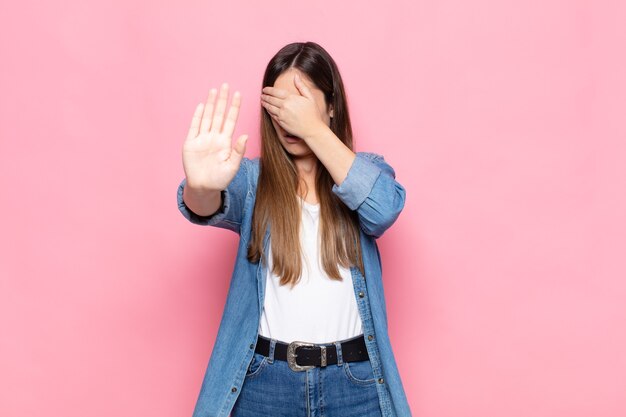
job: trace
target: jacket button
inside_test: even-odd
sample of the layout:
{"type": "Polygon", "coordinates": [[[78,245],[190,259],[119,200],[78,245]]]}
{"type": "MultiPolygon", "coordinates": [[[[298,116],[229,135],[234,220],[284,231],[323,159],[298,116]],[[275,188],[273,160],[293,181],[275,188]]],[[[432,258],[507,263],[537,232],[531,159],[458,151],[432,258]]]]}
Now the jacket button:
{"type": "Polygon", "coordinates": [[[368,340],[371,340],[369,341],[373,340],[374,336],[370,334],[369,336],[368,334],[368,340]]]}
{"type": "Polygon", "coordinates": [[[383,378],[379,378],[378,381],[379,384],[383,384],[384,383],[384,379],[383,378]]]}
{"type": "Polygon", "coordinates": [[[250,344],[250,349],[253,349],[254,348],[254,344],[250,344]]]}
{"type": "Polygon", "coordinates": [[[360,298],[363,298],[364,296],[364,292],[362,291],[361,290],[358,294],[360,298]]]}
{"type": "Polygon", "coordinates": [[[235,388],[234,386],[231,390],[232,392],[236,392],[237,390],[236,386],[235,388]]]}

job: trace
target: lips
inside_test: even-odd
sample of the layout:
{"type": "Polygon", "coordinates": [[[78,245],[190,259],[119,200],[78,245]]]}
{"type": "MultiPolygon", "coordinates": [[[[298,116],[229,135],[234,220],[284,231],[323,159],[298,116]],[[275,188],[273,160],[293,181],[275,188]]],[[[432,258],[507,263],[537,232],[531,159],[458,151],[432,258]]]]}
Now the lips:
{"type": "Polygon", "coordinates": [[[302,140],[301,138],[288,134],[287,133],[284,137],[287,142],[294,143],[302,140]]]}

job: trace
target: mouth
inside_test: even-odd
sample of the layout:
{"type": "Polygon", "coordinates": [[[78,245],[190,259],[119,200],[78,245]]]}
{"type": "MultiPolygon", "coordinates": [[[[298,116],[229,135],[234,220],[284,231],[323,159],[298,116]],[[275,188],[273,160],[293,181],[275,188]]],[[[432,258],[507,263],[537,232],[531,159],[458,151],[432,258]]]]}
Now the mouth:
{"type": "Polygon", "coordinates": [[[291,143],[296,143],[302,141],[302,139],[293,135],[289,134],[285,134],[284,137],[286,142],[291,143]]]}

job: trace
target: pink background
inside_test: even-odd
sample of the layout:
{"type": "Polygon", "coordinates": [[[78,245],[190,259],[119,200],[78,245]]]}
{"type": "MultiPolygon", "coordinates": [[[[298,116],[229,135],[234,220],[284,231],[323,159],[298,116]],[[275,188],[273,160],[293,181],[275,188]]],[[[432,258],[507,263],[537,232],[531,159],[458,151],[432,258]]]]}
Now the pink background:
{"type": "Polygon", "coordinates": [[[623,1],[491,1],[381,2],[343,1],[185,2],[175,6],[167,1],[37,2],[30,0],[0,5],[0,156],[0,416],[191,416],[218,327],[234,260],[237,237],[233,232],[190,225],[177,210],[175,191],[182,177],[181,148],[196,104],[205,99],[209,89],[226,80],[243,94],[243,108],[236,134],[251,134],[247,156],[257,156],[260,81],[267,61],[284,43],[317,40],[336,58],[346,82],[358,149],[383,153],[407,191],[406,208],[395,226],[380,240],[391,338],[413,414],[422,417],[622,416],[626,414],[626,144],[626,8],[623,1]]]}

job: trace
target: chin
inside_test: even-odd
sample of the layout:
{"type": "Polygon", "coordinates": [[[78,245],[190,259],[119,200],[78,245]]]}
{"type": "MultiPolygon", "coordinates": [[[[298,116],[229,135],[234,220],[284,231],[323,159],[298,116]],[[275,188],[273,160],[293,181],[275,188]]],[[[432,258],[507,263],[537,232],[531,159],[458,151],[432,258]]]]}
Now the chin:
{"type": "Polygon", "coordinates": [[[283,143],[283,147],[287,153],[294,157],[307,157],[313,155],[313,153],[309,147],[305,144],[295,143],[297,144],[283,143]]]}

